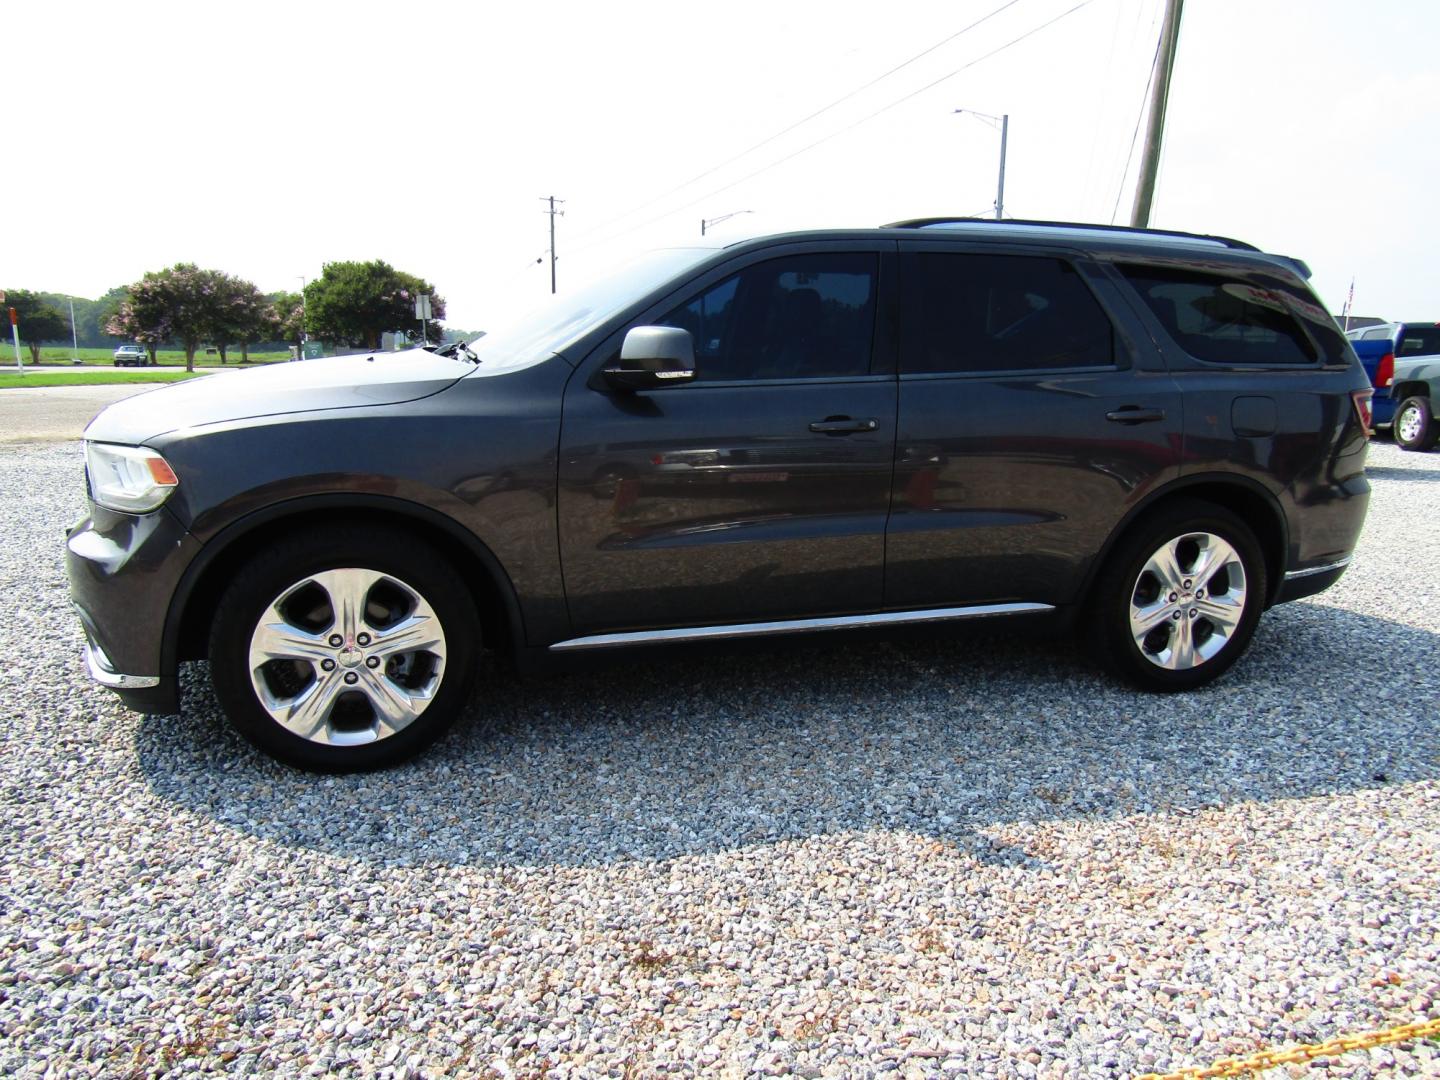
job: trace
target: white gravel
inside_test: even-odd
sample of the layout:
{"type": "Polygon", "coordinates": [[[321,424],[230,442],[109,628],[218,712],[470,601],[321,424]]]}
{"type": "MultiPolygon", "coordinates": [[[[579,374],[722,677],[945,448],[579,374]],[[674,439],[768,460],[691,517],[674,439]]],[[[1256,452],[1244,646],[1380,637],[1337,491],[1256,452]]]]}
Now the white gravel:
{"type": "MultiPolygon", "coordinates": [[[[501,673],[479,706],[499,717],[490,733],[469,722],[417,763],[378,775],[319,779],[261,759],[222,727],[200,666],[188,672],[186,716],[137,718],[85,679],[61,566],[61,527],[81,513],[79,445],[0,445],[0,655],[0,815],[0,1075],[654,1076],[696,1075],[1116,1077],[1440,1015],[1440,453],[1414,456],[1377,443],[1370,522],[1354,569],[1328,594],[1267,613],[1249,658],[1212,690],[1182,697],[1142,696],[1107,680],[1066,642],[971,633],[950,639],[697,655],[521,684],[501,673]]],[[[1440,1075],[1440,1044],[1423,1042],[1329,1059],[1330,1075],[1440,1075]]]]}

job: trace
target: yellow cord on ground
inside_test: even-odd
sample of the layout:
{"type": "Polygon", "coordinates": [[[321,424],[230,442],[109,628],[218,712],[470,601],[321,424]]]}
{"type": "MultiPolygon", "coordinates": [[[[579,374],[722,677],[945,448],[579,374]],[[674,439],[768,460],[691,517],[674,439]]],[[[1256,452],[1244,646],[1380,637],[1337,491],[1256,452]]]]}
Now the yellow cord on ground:
{"type": "Polygon", "coordinates": [[[1281,1050],[1267,1050],[1242,1058],[1223,1059],[1210,1066],[1186,1068],[1167,1073],[1152,1073],[1141,1076],[1137,1080],[1209,1080],[1213,1078],[1239,1076],[1288,1064],[1300,1064],[1317,1058],[1335,1056],[1349,1051],[1365,1049],[1422,1038],[1440,1036],[1440,1018],[1349,1036],[1341,1036],[1319,1043],[1303,1044],[1281,1050]]]}

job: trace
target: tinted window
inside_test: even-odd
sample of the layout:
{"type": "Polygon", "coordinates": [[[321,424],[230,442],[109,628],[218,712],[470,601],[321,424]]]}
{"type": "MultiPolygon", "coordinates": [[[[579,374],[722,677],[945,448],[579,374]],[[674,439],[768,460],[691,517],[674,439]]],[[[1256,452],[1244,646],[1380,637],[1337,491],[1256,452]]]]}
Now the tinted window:
{"type": "Polygon", "coordinates": [[[902,273],[904,319],[902,334],[902,370],[909,373],[1006,371],[1109,366],[1115,364],[1114,332],[1109,320],[1073,267],[1061,260],[1022,256],[921,252],[907,256],[902,273]]]}
{"type": "Polygon", "coordinates": [[[1365,331],[1361,336],[1361,340],[1377,340],[1389,337],[1391,332],[1388,327],[1381,327],[1365,331]]]}
{"type": "MultiPolygon", "coordinates": [[[[1317,358],[1316,348],[1297,322],[1295,315],[1310,316],[1302,307],[1314,307],[1323,321],[1334,322],[1316,304],[1268,280],[1258,283],[1170,268],[1129,266],[1120,268],[1177,344],[1199,359],[1216,363],[1267,365],[1313,363],[1317,358]]],[[[1343,358],[1344,342],[1337,329],[1329,333],[1339,340],[1334,354],[1343,358]]]]}
{"type": "Polygon", "coordinates": [[[1402,356],[1440,354],[1440,327],[1406,327],[1398,352],[1402,356]]]}
{"type": "Polygon", "coordinates": [[[710,288],[668,313],[658,324],[689,329],[695,340],[698,379],[706,380],[837,377],[868,374],[874,323],[878,256],[865,254],[795,256],[756,264],[710,288]]]}

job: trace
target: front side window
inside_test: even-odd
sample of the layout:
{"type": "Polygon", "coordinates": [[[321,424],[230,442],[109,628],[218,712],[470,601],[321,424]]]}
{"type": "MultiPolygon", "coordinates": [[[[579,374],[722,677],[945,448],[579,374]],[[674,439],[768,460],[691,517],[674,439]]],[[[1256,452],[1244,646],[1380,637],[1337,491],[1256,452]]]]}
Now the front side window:
{"type": "MultiPolygon", "coordinates": [[[[1255,365],[1294,365],[1315,363],[1318,355],[1314,344],[1301,328],[1296,316],[1334,325],[1333,320],[1312,302],[1283,288],[1216,275],[1162,267],[1130,265],[1119,268],[1177,344],[1199,360],[1217,363],[1255,365]]],[[[1343,341],[1336,347],[1343,358],[1343,341]]],[[[1338,331],[1329,330],[1330,336],[1339,338],[1338,331]]]]}
{"type": "Polygon", "coordinates": [[[1073,267],[1063,260],[1042,257],[959,253],[921,252],[908,256],[902,268],[902,371],[909,373],[1000,372],[1113,366],[1115,362],[1114,330],[1107,316],[1073,267]]]}
{"type": "Polygon", "coordinates": [[[702,381],[842,377],[868,374],[875,318],[878,257],[871,254],[817,254],[786,257],[753,265],[709,288],[666,314],[657,324],[688,329],[695,340],[697,378],[702,381]]]}

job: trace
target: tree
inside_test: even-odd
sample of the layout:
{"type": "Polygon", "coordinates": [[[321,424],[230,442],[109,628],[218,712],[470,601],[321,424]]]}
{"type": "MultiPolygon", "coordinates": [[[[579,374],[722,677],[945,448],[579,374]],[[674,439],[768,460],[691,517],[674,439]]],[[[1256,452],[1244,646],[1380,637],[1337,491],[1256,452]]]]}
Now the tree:
{"type": "Polygon", "coordinates": [[[253,283],[215,271],[216,276],[209,332],[206,337],[217,347],[221,364],[227,363],[226,350],[230,342],[240,343],[242,350],[242,363],[248,361],[249,346],[262,338],[269,329],[268,308],[264,297],[253,283]]]}
{"type": "Polygon", "coordinates": [[[147,272],[142,279],[128,287],[128,296],[107,326],[107,333],[130,337],[149,346],[153,363],[156,344],[172,339],[178,341],[185,350],[187,371],[193,371],[195,353],[203,341],[212,339],[219,329],[226,326],[226,297],[232,295],[234,279],[220,271],[203,269],[191,263],[178,263],[173,267],[156,272],[147,272]]]}
{"type": "Polygon", "coordinates": [[[60,341],[69,337],[69,318],[39,294],[28,290],[6,289],[6,307],[14,308],[17,314],[20,340],[28,346],[33,363],[39,364],[40,346],[42,342],[60,341]]]}
{"type": "Polygon", "coordinates": [[[438,325],[445,315],[444,301],[426,281],[376,260],[369,262],[342,262],[325,264],[321,277],[305,286],[306,328],[312,335],[349,346],[376,349],[380,347],[382,334],[388,331],[420,331],[414,312],[416,295],[431,295],[432,318],[428,327],[428,340],[439,342],[444,330],[438,325]]]}
{"type": "Polygon", "coordinates": [[[305,337],[305,317],[306,311],[304,298],[300,293],[286,292],[282,291],[271,297],[270,318],[271,327],[278,339],[295,348],[298,357],[305,337]]]}

